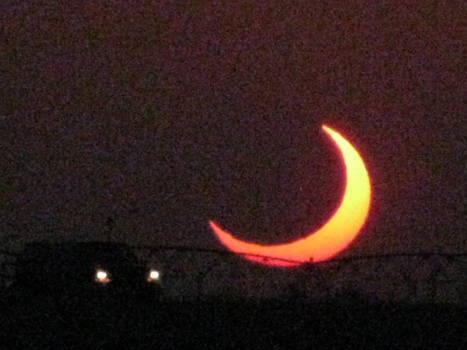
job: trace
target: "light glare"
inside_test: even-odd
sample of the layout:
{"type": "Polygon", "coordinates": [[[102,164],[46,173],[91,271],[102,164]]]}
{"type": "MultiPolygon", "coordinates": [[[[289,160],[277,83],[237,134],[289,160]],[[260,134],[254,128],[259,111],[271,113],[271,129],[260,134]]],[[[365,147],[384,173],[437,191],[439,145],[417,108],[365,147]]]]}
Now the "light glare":
{"type": "Polygon", "coordinates": [[[106,271],[102,270],[97,270],[96,275],[96,281],[100,283],[106,283],[110,282],[110,280],[106,271]]]}
{"type": "Polygon", "coordinates": [[[159,271],[155,270],[151,270],[149,274],[148,282],[149,281],[154,281],[159,280],[160,276],[160,275],[159,271]]]}

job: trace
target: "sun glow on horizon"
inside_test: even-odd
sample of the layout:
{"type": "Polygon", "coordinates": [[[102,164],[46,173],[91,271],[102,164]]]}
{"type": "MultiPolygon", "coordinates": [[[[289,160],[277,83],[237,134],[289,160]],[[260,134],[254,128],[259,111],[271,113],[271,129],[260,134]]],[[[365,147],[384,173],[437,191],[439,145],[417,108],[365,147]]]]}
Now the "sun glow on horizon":
{"type": "Polygon", "coordinates": [[[246,259],[266,265],[286,267],[296,266],[306,262],[316,262],[328,260],[346,248],[357,236],[365,222],[368,215],[371,193],[370,179],[364,163],[356,149],[340,134],[326,125],[322,125],[322,129],[329,135],[341,152],[345,164],[346,186],[339,206],[332,217],[319,229],[306,235],[305,237],[289,243],[273,245],[264,245],[243,241],[236,238],[213,221],[209,219],[209,225],[218,238],[220,242],[230,250],[242,256],[246,259]],[[266,260],[262,257],[253,255],[258,255],[270,257],[266,260]]]}

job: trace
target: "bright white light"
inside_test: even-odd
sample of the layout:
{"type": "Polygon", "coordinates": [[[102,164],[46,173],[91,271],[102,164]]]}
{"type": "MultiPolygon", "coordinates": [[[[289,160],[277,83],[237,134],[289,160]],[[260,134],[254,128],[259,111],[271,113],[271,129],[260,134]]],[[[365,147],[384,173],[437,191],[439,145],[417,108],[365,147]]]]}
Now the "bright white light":
{"type": "Polygon", "coordinates": [[[104,271],[98,271],[97,274],[97,278],[101,280],[104,279],[108,278],[107,277],[107,273],[104,271]]]}
{"type": "Polygon", "coordinates": [[[159,271],[155,270],[151,270],[149,274],[148,281],[155,281],[159,280],[160,276],[160,275],[159,271]]]}
{"type": "Polygon", "coordinates": [[[96,275],[96,281],[100,283],[106,283],[110,281],[107,272],[103,270],[97,270],[96,275]]]}

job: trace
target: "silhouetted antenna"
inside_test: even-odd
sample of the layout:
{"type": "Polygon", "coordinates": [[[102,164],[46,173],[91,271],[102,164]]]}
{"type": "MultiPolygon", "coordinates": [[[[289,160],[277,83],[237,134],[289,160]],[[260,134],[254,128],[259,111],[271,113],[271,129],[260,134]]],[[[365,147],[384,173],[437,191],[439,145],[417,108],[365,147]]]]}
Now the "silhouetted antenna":
{"type": "Polygon", "coordinates": [[[115,226],[115,222],[112,216],[108,216],[106,220],[106,224],[108,232],[108,238],[107,236],[108,241],[110,241],[112,240],[112,236],[113,230],[115,226]]]}

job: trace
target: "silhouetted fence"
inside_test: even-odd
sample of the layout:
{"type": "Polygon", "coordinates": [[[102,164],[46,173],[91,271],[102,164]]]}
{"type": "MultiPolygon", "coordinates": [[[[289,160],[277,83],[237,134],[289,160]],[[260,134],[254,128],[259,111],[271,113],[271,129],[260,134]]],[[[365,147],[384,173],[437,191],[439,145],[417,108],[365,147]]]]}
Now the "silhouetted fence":
{"type": "MultiPolygon", "coordinates": [[[[179,282],[181,290],[193,289],[191,295],[203,296],[214,294],[248,294],[253,290],[258,292],[253,296],[269,296],[325,298],[351,292],[376,298],[390,300],[456,302],[467,303],[467,253],[450,253],[428,252],[380,254],[337,258],[323,262],[303,264],[292,268],[273,268],[249,262],[229,251],[205,248],[196,248],[185,246],[136,246],[135,248],[143,259],[161,265],[162,270],[179,282]]],[[[292,261],[251,254],[243,254],[267,260],[271,259],[297,263],[292,261]]]]}
{"type": "MultiPolygon", "coordinates": [[[[165,290],[170,297],[183,298],[200,298],[214,295],[295,298],[327,298],[348,293],[364,295],[370,298],[392,300],[467,303],[467,253],[441,253],[435,252],[395,253],[344,257],[316,263],[307,263],[293,268],[273,268],[250,262],[229,251],[185,246],[131,246],[139,258],[161,271],[165,290]]],[[[15,255],[4,251],[0,251],[0,287],[7,287],[14,278],[15,262],[15,255]]],[[[243,254],[266,260],[272,259],[295,263],[296,261],[284,260],[261,255],[243,254]]]]}

